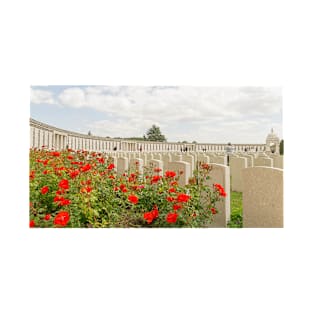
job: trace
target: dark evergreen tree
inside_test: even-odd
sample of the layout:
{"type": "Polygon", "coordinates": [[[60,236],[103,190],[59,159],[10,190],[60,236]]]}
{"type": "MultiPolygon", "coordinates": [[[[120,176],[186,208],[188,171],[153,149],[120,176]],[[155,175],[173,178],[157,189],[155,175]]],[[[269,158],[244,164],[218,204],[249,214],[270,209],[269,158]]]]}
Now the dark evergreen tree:
{"type": "Polygon", "coordinates": [[[165,137],[161,132],[159,127],[155,125],[151,125],[153,126],[147,131],[146,135],[144,135],[144,139],[150,141],[155,141],[166,142],[166,138],[165,137]]]}
{"type": "Polygon", "coordinates": [[[284,155],[284,141],[283,138],[280,142],[279,148],[280,150],[280,155],[284,155]]]}

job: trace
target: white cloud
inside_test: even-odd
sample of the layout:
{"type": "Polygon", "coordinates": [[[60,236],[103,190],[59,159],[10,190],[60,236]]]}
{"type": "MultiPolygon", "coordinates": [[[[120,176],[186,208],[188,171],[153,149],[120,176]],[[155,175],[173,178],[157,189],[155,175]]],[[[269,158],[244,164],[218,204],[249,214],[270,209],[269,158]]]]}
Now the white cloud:
{"type": "MultiPolygon", "coordinates": [[[[282,102],[281,89],[272,87],[194,87],[190,86],[174,87],[100,86],[91,86],[89,87],[70,87],[63,90],[57,97],[60,104],[65,107],[74,108],[89,108],[99,112],[99,119],[87,125],[95,134],[117,137],[141,136],[153,123],[161,127],[161,131],[171,140],[195,140],[205,142],[214,134],[217,142],[226,141],[246,142],[246,138],[259,138],[258,142],[263,142],[263,138],[268,133],[271,126],[275,124],[278,129],[278,135],[281,131],[280,121],[282,102]]],[[[40,96],[50,102],[51,94],[44,94],[40,96]]]]}
{"type": "Polygon", "coordinates": [[[58,98],[60,102],[63,106],[67,106],[75,108],[79,108],[81,107],[88,106],[88,104],[86,101],[85,95],[85,91],[81,88],[68,88],[63,91],[58,97],[58,98]]]}
{"type": "Polygon", "coordinates": [[[56,101],[54,100],[53,93],[50,91],[39,89],[35,89],[31,88],[30,101],[33,104],[56,104],[56,101]]]}

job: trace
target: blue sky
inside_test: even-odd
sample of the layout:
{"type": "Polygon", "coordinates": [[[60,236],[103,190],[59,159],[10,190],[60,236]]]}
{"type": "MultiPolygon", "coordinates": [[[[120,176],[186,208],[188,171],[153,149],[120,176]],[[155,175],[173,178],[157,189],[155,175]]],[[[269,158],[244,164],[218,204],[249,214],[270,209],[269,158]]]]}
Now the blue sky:
{"type": "Polygon", "coordinates": [[[168,141],[190,141],[217,143],[263,143],[272,126],[276,134],[282,139],[282,99],[281,88],[275,87],[203,87],[181,86],[153,86],[149,87],[131,86],[31,86],[30,109],[30,116],[35,119],[57,127],[82,133],[86,133],[90,130],[94,135],[116,137],[123,137],[142,136],[152,124],[158,125],[168,141]]]}

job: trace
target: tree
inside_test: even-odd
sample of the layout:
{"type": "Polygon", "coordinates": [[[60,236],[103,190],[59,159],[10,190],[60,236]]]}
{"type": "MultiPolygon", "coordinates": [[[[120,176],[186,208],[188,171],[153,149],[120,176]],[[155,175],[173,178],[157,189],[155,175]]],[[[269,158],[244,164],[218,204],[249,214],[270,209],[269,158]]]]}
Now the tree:
{"type": "Polygon", "coordinates": [[[92,136],[90,129],[88,132],[88,136],[92,136]]]}
{"type": "Polygon", "coordinates": [[[284,155],[284,141],[283,138],[280,142],[279,148],[280,152],[280,155],[284,155]]]}
{"type": "Polygon", "coordinates": [[[159,127],[155,125],[151,125],[153,126],[147,131],[146,135],[144,135],[144,139],[150,141],[157,141],[166,142],[166,138],[165,137],[161,132],[159,127]]]}

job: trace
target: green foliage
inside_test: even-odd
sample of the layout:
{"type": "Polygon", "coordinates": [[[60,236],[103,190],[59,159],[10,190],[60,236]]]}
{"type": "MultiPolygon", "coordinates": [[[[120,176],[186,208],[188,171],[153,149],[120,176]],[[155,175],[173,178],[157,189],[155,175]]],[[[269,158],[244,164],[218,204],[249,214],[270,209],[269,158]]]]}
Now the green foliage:
{"type": "Polygon", "coordinates": [[[279,148],[280,150],[280,155],[284,155],[284,141],[283,138],[280,142],[279,148]]]}
{"type": "Polygon", "coordinates": [[[126,138],[122,138],[125,140],[131,140],[142,141],[146,140],[142,137],[128,137],[126,138]]]}
{"type": "Polygon", "coordinates": [[[242,193],[240,192],[231,192],[231,219],[227,226],[230,228],[241,228],[243,227],[242,208],[242,193]]]}
{"type": "Polygon", "coordinates": [[[153,126],[147,131],[146,135],[144,135],[144,139],[148,141],[155,141],[166,142],[166,138],[165,137],[161,132],[159,127],[155,125],[151,125],[153,126]]]}
{"type": "Polygon", "coordinates": [[[188,185],[183,187],[178,185],[179,173],[168,171],[160,176],[160,169],[149,166],[145,167],[143,175],[138,170],[138,164],[133,166],[125,173],[118,175],[109,155],[104,155],[100,153],[70,150],[62,152],[30,149],[30,205],[29,209],[30,227],[41,227],[100,228],[107,227],[205,227],[212,222],[218,211],[215,207],[217,202],[223,197],[222,187],[216,188],[208,184],[210,168],[208,163],[198,167],[188,185]],[[174,221],[169,219],[170,215],[175,215],[174,221]],[[148,216],[154,214],[151,222],[148,216]]]}

